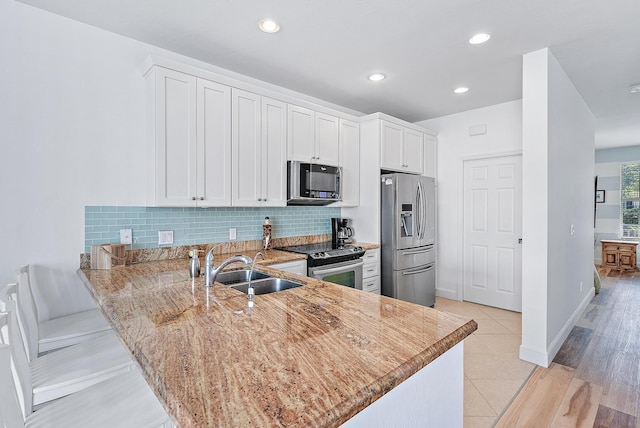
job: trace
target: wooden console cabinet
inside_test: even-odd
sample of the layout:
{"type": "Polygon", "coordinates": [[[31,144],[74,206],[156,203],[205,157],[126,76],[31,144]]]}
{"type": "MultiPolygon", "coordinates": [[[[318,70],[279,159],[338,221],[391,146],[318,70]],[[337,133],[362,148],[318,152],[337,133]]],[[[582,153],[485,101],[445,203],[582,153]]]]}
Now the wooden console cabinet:
{"type": "Polygon", "coordinates": [[[638,243],[639,242],[615,240],[602,240],[602,267],[610,267],[621,270],[637,270],[636,251],[638,243]]]}

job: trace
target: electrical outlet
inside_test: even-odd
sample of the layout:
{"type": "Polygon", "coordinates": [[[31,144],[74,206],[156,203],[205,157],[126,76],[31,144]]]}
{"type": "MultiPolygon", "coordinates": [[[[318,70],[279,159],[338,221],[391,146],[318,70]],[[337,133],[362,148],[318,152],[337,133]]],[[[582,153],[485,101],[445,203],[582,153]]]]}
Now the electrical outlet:
{"type": "Polygon", "coordinates": [[[158,245],[166,245],[173,244],[173,231],[158,231],[158,245]]]}
{"type": "Polygon", "coordinates": [[[120,232],[120,243],[123,244],[132,244],[132,229],[121,229],[120,232]]]}
{"type": "Polygon", "coordinates": [[[231,240],[235,240],[237,239],[236,228],[230,228],[229,231],[229,239],[231,240]]]}
{"type": "Polygon", "coordinates": [[[582,293],[583,289],[583,281],[580,281],[580,290],[582,293]]]}
{"type": "Polygon", "coordinates": [[[570,226],[570,235],[573,236],[575,232],[574,226],[572,223],[570,226]]]}

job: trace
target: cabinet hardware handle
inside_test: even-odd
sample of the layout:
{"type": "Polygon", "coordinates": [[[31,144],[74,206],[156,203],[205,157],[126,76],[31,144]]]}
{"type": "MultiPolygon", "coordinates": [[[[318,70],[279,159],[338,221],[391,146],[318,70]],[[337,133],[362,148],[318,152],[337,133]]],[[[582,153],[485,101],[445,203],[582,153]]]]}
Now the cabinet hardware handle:
{"type": "Polygon", "coordinates": [[[194,197],[193,195],[192,200],[194,200],[195,202],[196,198],[195,195],[194,197]]]}
{"type": "Polygon", "coordinates": [[[201,201],[205,199],[204,198],[202,195],[200,198],[201,201]]]}

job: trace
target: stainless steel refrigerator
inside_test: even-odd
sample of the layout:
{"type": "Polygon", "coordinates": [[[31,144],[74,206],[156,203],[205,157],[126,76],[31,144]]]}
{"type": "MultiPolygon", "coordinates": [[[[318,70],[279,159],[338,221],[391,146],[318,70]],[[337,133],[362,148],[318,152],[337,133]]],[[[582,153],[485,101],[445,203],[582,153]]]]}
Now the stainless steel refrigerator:
{"type": "Polygon", "coordinates": [[[435,303],[435,178],[408,174],[394,173],[381,175],[381,273],[382,284],[381,291],[383,295],[427,306],[433,307],[435,303]]]}

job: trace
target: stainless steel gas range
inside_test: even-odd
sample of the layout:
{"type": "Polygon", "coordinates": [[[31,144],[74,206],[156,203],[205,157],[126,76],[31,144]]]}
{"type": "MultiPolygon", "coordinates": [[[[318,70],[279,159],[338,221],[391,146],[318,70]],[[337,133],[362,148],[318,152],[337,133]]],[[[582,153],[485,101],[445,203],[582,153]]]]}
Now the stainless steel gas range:
{"type": "Polygon", "coordinates": [[[366,251],[361,247],[353,245],[346,245],[335,248],[330,241],[319,243],[286,247],[280,248],[283,250],[307,255],[308,276],[317,279],[338,284],[357,289],[362,289],[362,270],[363,262],[362,257],[366,251]]]}

